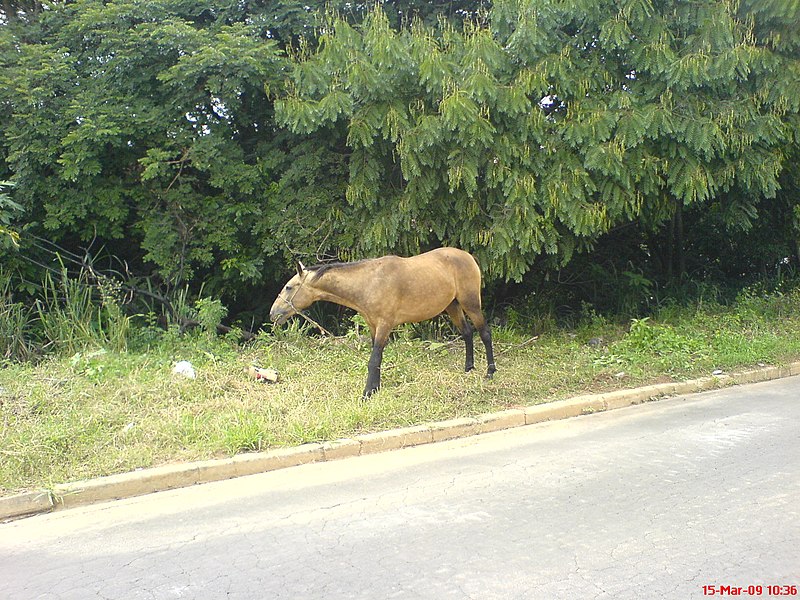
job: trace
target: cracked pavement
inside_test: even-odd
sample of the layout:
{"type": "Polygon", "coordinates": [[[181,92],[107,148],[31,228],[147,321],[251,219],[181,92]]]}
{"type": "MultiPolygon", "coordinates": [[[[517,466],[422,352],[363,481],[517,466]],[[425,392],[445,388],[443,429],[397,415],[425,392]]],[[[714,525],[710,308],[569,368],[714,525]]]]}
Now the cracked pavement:
{"type": "Polygon", "coordinates": [[[0,597],[11,599],[170,599],[174,598],[365,599],[547,599],[703,598],[703,586],[800,585],[800,377],[786,379],[671,399],[646,405],[379,454],[315,464],[39,516],[0,525],[0,597]]]}

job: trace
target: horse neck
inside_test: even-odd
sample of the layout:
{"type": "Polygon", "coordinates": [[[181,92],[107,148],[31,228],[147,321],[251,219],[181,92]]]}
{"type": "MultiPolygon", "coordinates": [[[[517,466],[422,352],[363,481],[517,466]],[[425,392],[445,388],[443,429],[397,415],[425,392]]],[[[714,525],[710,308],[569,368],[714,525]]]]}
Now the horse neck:
{"type": "Polygon", "coordinates": [[[368,284],[368,275],[362,265],[329,270],[311,283],[320,300],[330,301],[353,309],[359,312],[363,310],[363,300],[368,284]]]}

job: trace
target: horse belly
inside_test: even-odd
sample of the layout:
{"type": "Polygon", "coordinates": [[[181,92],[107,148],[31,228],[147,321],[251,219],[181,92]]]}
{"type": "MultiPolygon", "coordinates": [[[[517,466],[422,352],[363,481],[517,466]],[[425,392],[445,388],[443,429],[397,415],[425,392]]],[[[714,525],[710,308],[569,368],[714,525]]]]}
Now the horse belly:
{"type": "Polygon", "coordinates": [[[398,320],[398,324],[407,323],[416,323],[431,319],[443,313],[450,303],[451,302],[445,302],[447,303],[428,304],[424,310],[409,310],[398,312],[397,318],[398,320]]]}
{"type": "Polygon", "coordinates": [[[396,312],[398,323],[415,323],[433,318],[445,311],[455,297],[455,291],[451,281],[446,278],[427,277],[424,281],[415,282],[415,285],[406,286],[398,295],[398,306],[396,312]]]}

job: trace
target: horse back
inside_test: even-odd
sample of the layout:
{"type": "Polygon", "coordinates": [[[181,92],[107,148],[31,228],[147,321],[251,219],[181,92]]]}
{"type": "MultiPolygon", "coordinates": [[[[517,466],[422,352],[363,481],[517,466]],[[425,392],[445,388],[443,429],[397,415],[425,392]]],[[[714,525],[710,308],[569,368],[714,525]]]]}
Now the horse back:
{"type": "Polygon", "coordinates": [[[436,265],[454,279],[455,285],[469,287],[476,286],[480,288],[481,273],[477,263],[473,256],[464,250],[448,247],[442,247],[408,259],[419,261],[421,269],[430,268],[436,265]]]}

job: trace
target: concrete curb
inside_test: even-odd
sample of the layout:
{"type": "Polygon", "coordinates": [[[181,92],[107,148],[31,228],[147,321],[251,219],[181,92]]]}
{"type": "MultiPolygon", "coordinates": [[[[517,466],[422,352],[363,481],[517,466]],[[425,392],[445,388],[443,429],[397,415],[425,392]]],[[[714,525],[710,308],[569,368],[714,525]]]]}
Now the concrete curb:
{"type": "Polygon", "coordinates": [[[579,396],[570,399],[480,415],[373,433],[322,443],[314,443],[260,453],[248,453],[225,459],[167,465],[116,475],[58,485],[54,489],[33,491],[0,498],[0,521],[99,502],[124,498],[295,466],[393,450],[527,425],[616,409],[673,396],[699,392],[736,385],[777,379],[800,374],[800,361],[784,366],[769,367],[681,382],[673,382],[605,393],[579,396]]]}

